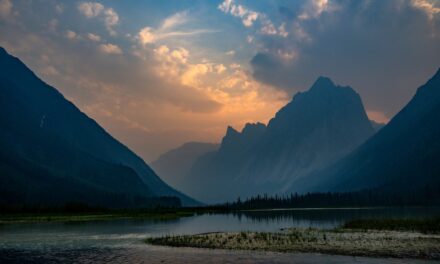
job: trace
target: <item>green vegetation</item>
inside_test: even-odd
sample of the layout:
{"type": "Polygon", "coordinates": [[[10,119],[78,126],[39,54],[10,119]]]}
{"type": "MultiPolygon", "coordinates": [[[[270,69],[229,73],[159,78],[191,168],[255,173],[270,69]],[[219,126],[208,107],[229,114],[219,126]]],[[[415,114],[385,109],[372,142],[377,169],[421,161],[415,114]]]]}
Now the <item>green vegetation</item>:
{"type": "Polygon", "coordinates": [[[229,210],[252,210],[265,209],[288,208],[341,208],[364,207],[375,207],[430,206],[436,206],[440,205],[440,185],[436,184],[427,186],[410,191],[393,191],[377,189],[368,189],[352,192],[318,192],[301,194],[295,193],[288,195],[275,195],[271,196],[266,194],[250,197],[244,200],[238,199],[231,203],[227,203],[217,206],[229,210]]]}
{"type": "Polygon", "coordinates": [[[344,224],[343,228],[350,229],[373,230],[385,230],[404,231],[408,231],[419,232],[427,234],[429,233],[434,234],[440,234],[440,218],[435,219],[365,219],[348,221],[348,222],[344,224]]]}
{"type": "MultiPolygon", "coordinates": [[[[363,221],[373,228],[365,228],[366,224],[359,228],[355,228],[354,221],[348,223],[343,227],[330,230],[312,229],[289,229],[274,233],[258,232],[220,233],[222,232],[193,235],[169,236],[149,238],[144,242],[151,244],[178,247],[187,247],[240,250],[254,250],[284,252],[310,252],[345,255],[383,257],[414,258],[433,259],[440,260],[440,234],[424,234],[417,232],[413,232],[414,228],[409,228],[410,220],[383,220],[395,223],[388,230],[385,225],[367,220],[357,220],[363,221]],[[344,227],[349,225],[351,229],[344,227]]],[[[425,220],[425,224],[439,222],[436,220],[425,220]]],[[[414,220],[417,224],[419,220],[414,220]]]]}
{"type": "Polygon", "coordinates": [[[75,222],[100,221],[126,219],[140,220],[144,219],[159,220],[171,220],[183,217],[193,216],[195,212],[185,211],[157,210],[151,211],[117,211],[101,212],[69,213],[33,213],[11,214],[6,214],[0,215],[0,224],[36,223],[41,222],[75,222]]]}
{"type": "Polygon", "coordinates": [[[102,207],[93,207],[83,203],[74,202],[70,202],[58,207],[0,207],[0,224],[32,223],[47,222],[75,222],[98,221],[125,219],[142,220],[140,219],[163,220],[171,220],[183,217],[192,216],[198,214],[227,212],[226,211],[215,207],[163,207],[147,208],[113,209],[102,207]]]}

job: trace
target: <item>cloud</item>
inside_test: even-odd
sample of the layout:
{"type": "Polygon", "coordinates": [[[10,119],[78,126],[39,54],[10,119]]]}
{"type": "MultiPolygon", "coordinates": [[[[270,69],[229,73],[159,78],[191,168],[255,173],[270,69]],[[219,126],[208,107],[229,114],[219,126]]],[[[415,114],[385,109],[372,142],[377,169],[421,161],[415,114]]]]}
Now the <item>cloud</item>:
{"type": "Polygon", "coordinates": [[[56,4],[55,6],[55,10],[58,14],[62,14],[64,11],[64,6],[61,4],[56,4]]]}
{"type": "Polygon", "coordinates": [[[111,8],[107,8],[102,4],[98,2],[83,2],[78,5],[78,11],[85,16],[90,19],[95,17],[102,16],[104,20],[104,23],[109,34],[113,36],[116,35],[116,31],[112,28],[119,23],[119,15],[111,8]]]}
{"type": "Polygon", "coordinates": [[[297,17],[301,20],[306,20],[314,18],[318,18],[323,12],[329,9],[330,5],[330,1],[328,0],[311,0],[307,2],[306,1],[305,7],[304,5],[303,12],[297,17]]]}
{"type": "MultiPolygon", "coordinates": [[[[43,79],[58,89],[70,100],[107,129],[113,135],[147,158],[185,140],[217,141],[222,135],[227,124],[240,127],[243,123],[268,120],[285,101],[284,93],[254,80],[246,68],[231,64],[232,57],[226,57],[224,46],[216,53],[214,45],[205,47],[191,38],[180,41],[176,39],[215,31],[199,27],[206,21],[198,21],[186,11],[176,13],[161,20],[158,26],[152,26],[150,31],[156,37],[154,42],[147,45],[140,45],[140,38],[136,37],[121,38],[116,42],[107,43],[104,35],[107,29],[103,25],[101,30],[88,23],[70,21],[70,11],[76,12],[84,19],[95,19],[105,23],[107,4],[103,8],[93,5],[83,11],[78,11],[76,3],[74,10],[64,9],[64,16],[55,16],[60,21],[57,30],[63,29],[57,34],[47,34],[48,22],[53,19],[34,12],[38,2],[30,1],[28,10],[20,10],[23,26],[0,23],[0,44],[21,59],[43,79]],[[103,53],[118,54],[120,49],[121,55],[104,56],[103,53]]],[[[143,28],[142,25],[132,24],[127,19],[127,28],[143,28]]],[[[98,3],[89,1],[80,3],[98,3]]],[[[210,41],[216,40],[208,37],[210,41]]],[[[237,47],[237,52],[242,49],[237,47]]]]}
{"type": "Polygon", "coordinates": [[[214,68],[217,73],[220,74],[226,71],[228,69],[222,64],[217,64],[219,65],[215,65],[214,68]]]}
{"type": "Polygon", "coordinates": [[[101,41],[101,37],[98,35],[92,33],[88,33],[87,36],[88,39],[94,42],[99,42],[101,41]]]}
{"type": "Polygon", "coordinates": [[[435,17],[433,16],[440,14],[440,7],[434,6],[436,5],[432,2],[428,0],[411,0],[411,4],[416,8],[421,10],[425,12],[429,19],[431,20],[435,17]]]}
{"type": "Polygon", "coordinates": [[[256,21],[258,17],[258,13],[254,12],[250,12],[248,13],[244,16],[242,21],[244,25],[248,27],[252,26],[252,23],[253,25],[254,21],[256,21]]]}
{"type": "Polygon", "coordinates": [[[378,123],[388,123],[390,119],[390,118],[386,116],[383,112],[377,111],[373,111],[369,110],[368,112],[367,110],[367,114],[370,120],[372,120],[378,123]]]}
{"type": "Polygon", "coordinates": [[[189,51],[184,48],[180,48],[173,50],[169,49],[166,45],[162,45],[155,49],[154,48],[154,52],[158,61],[169,63],[175,63],[184,65],[187,63],[189,56],[189,51]]]}
{"type": "Polygon", "coordinates": [[[285,37],[289,34],[285,30],[285,25],[281,25],[278,30],[273,23],[268,17],[267,15],[260,12],[257,12],[241,5],[234,4],[234,0],[225,0],[220,4],[218,5],[218,9],[227,14],[231,14],[232,16],[240,18],[244,26],[249,28],[253,26],[258,20],[260,24],[259,34],[268,35],[277,35],[285,37]]]}
{"type": "Polygon", "coordinates": [[[185,24],[189,19],[188,16],[187,11],[181,11],[183,12],[178,12],[171,16],[166,18],[162,23],[161,28],[163,30],[170,29],[175,27],[179,25],[185,24]]]}
{"type": "Polygon", "coordinates": [[[154,43],[155,42],[157,38],[153,32],[152,33],[153,29],[150,27],[145,27],[141,29],[138,34],[138,38],[141,45],[145,45],[147,44],[154,43]]]}
{"type": "Polygon", "coordinates": [[[96,17],[102,13],[103,10],[104,12],[104,7],[101,3],[95,2],[83,2],[78,5],[78,9],[82,14],[88,18],[91,18],[96,17]]]}
{"type": "Polygon", "coordinates": [[[49,65],[50,66],[43,67],[39,72],[44,75],[48,76],[53,75],[57,75],[59,74],[58,70],[54,67],[49,65]]]}
{"type": "Polygon", "coordinates": [[[112,36],[116,35],[116,31],[113,30],[113,26],[117,25],[119,22],[119,17],[117,13],[111,8],[107,9],[106,9],[104,13],[105,13],[105,22],[107,29],[112,36]]]}
{"type": "Polygon", "coordinates": [[[48,27],[49,31],[54,32],[55,32],[58,26],[59,22],[57,19],[51,19],[48,24],[48,27]]]}
{"type": "Polygon", "coordinates": [[[228,13],[236,17],[238,17],[242,19],[242,23],[247,27],[251,27],[253,24],[257,19],[259,15],[260,14],[256,12],[248,9],[241,5],[236,5],[233,0],[224,0],[218,7],[218,9],[225,13],[228,13]]]}
{"type": "Polygon", "coordinates": [[[261,32],[264,34],[269,35],[276,35],[278,33],[275,27],[270,21],[266,20],[261,28],[261,32]]]}
{"type": "Polygon", "coordinates": [[[308,88],[318,75],[326,75],[343,85],[350,85],[361,94],[371,118],[380,119],[390,117],[406,103],[418,87],[432,75],[440,60],[439,2],[431,0],[386,0],[351,1],[345,0],[314,1],[265,1],[231,0],[205,3],[195,6],[186,1],[171,5],[156,1],[141,4],[136,2],[120,4],[113,1],[79,0],[72,3],[60,1],[64,6],[61,16],[54,1],[47,2],[48,10],[40,12],[42,1],[0,0],[0,17],[18,18],[16,23],[0,23],[0,44],[24,61],[46,81],[59,89],[63,94],[117,137],[146,157],[186,140],[218,141],[221,137],[227,124],[239,127],[246,122],[267,121],[294,93],[308,88]],[[118,14],[117,6],[132,16],[124,18],[124,27],[117,27],[123,20],[118,14]],[[218,28],[225,30],[219,34],[206,34],[218,28]],[[106,38],[117,31],[121,38],[106,38]]]}
{"type": "Polygon", "coordinates": [[[289,34],[289,33],[286,29],[286,25],[287,24],[283,23],[279,26],[278,31],[279,31],[279,35],[283,37],[287,37],[289,34]]]}
{"type": "Polygon", "coordinates": [[[177,37],[187,37],[201,34],[218,32],[219,31],[205,29],[187,30],[176,30],[176,27],[183,25],[189,21],[188,15],[186,11],[182,11],[172,15],[169,17],[165,18],[159,27],[155,29],[151,27],[147,26],[142,28],[138,33],[136,37],[140,45],[143,46],[154,43],[158,41],[170,38],[177,37]]]}
{"type": "Polygon", "coordinates": [[[67,30],[65,33],[66,38],[71,39],[69,40],[74,40],[79,38],[78,34],[75,32],[71,30],[67,30]]]}
{"type": "Polygon", "coordinates": [[[99,50],[104,53],[111,54],[122,54],[122,51],[120,47],[114,44],[100,44],[99,46],[99,50]]]}
{"type": "Polygon", "coordinates": [[[420,2],[395,0],[385,1],[351,1],[335,0],[330,2],[320,1],[287,4],[278,10],[282,13],[287,36],[283,38],[271,35],[253,39],[253,44],[259,51],[250,61],[253,75],[257,80],[276,87],[292,95],[297,92],[308,88],[319,75],[329,76],[337,82],[351,86],[360,93],[367,108],[391,117],[411,98],[416,88],[429,78],[433,71],[439,67],[440,55],[440,42],[438,17],[435,5],[426,5],[425,1],[420,2]]]}
{"type": "Polygon", "coordinates": [[[280,102],[284,102],[285,97],[283,92],[275,90],[269,86],[260,83],[254,80],[250,73],[246,72],[240,65],[234,64],[228,67],[221,63],[214,63],[209,61],[205,61],[197,63],[191,63],[191,55],[189,51],[183,48],[173,49],[161,44],[158,48],[154,49],[155,59],[158,63],[156,70],[157,74],[166,78],[170,81],[177,84],[197,91],[209,98],[220,105],[228,107],[217,108],[216,113],[221,114],[243,111],[257,111],[255,107],[263,107],[260,111],[266,111],[269,107],[260,101],[271,101],[275,107],[280,106],[280,102]]]}
{"type": "Polygon", "coordinates": [[[0,3],[0,18],[3,19],[8,19],[9,17],[12,13],[13,4],[12,3],[10,0],[1,0],[0,3]]]}

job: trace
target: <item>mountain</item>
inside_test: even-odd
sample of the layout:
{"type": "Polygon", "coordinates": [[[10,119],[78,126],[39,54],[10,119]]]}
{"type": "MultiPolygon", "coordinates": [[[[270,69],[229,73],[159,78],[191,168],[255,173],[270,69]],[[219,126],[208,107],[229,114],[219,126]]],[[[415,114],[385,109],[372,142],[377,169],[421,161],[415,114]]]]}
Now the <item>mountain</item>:
{"type": "Polygon", "coordinates": [[[292,190],[322,191],[342,191],[378,188],[391,191],[411,191],[440,183],[440,68],[435,75],[425,84],[419,88],[412,99],[390,122],[367,141],[349,155],[328,168],[310,175],[303,181],[292,186],[292,190]]]}
{"type": "Polygon", "coordinates": [[[227,199],[235,199],[243,192],[253,187],[245,184],[236,179],[237,172],[243,165],[245,158],[265,132],[266,126],[261,123],[247,123],[241,132],[240,132],[229,126],[218,150],[207,153],[199,157],[192,166],[190,172],[185,177],[186,181],[181,184],[179,188],[195,195],[204,202],[215,203],[223,201],[227,199]]]}
{"type": "Polygon", "coordinates": [[[180,188],[195,197],[204,201],[217,202],[264,193],[270,194],[280,192],[310,172],[324,167],[353,150],[373,134],[374,130],[366,114],[360,97],[352,88],[335,85],[329,78],[319,77],[308,91],[299,93],[270,120],[267,127],[262,124],[247,124],[243,130],[239,132],[229,127],[218,151],[207,154],[198,159],[187,178],[188,182],[197,183],[191,186],[181,186],[180,188]]]}
{"type": "Polygon", "coordinates": [[[180,186],[185,180],[184,176],[188,174],[192,166],[199,157],[209,152],[216,151],[220,145],[212,143],[192,142],[188,142],[177,148],[171,150],[161,155],[158,159],[151,163],[151,166],[155,172],[159,174],[164,180],[172,186],[180,186]]]}
{"type": "Polygon", "coordinates": [[[380,123],[373,120],[370,120],[371,123],[373,128],[376,132],[378,131],[386,125],[385,123],[380,123]]]}
{"type": "Polygon", "coordinates": [[[25,204],[42,205],[60,205],[69,201],[83,202],[93,205],[116,207],[146,206],[160,196],[176,196],[186,205],[196,205],[196,201],[171,188],[160,179],[141,158],[115,139],[94,121],[65,99],[58,91],[41,80],[18,59],[8,54],[4,49],[0,48],[0,140],[0,205],[21,205],[25,204]]]}

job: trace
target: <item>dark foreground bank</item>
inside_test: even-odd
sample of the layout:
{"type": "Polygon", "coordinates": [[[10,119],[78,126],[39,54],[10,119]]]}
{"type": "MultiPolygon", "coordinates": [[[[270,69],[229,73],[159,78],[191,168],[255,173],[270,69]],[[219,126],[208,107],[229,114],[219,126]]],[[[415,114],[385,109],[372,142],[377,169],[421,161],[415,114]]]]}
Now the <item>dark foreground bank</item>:
{"type": "Polygon", "coordinates": [[[0,250],[0,263],[11,264],[26,264],[30,263],[34,264],[59,263],[65,264],[82,263],[106,264],[121,263],[137,263],[160,264],[164,263],[175,264],[201,264],[210,263],[214,264],[225,263],[254,263],[258,264],[275,263],[279,264],[290,263],[313,264],[317,263],[330,264],[347,264],[351,263],[366,264],[431,264],[439,262],[428,260],[356,257],[331,255],[308,253],[287,253],[265,252],[245,251],[179,248],[175,248],[139,245],[126,248],[84,249],[76,250],[40,251],[8,250],[0,250]]]}

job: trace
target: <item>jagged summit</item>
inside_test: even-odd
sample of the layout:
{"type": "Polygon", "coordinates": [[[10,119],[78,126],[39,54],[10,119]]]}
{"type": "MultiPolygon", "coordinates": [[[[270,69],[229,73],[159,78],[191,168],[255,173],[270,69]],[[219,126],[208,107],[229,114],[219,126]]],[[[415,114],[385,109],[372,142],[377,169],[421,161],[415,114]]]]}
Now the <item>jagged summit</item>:
{"type": "Polygon", "coordinates": [[[276,113],[267,126],[261,123],[251,124],[246,124],[241,133],[229,126],[218,151],[199,159],[188,178],[200,183],[197,188],[182,188],[201,200],[213,202],[235,199],[239,196],[247,196],[260,193],[276,193],[312,170],[320,168],[346,154],[362,143],[375,132],[365,112],[360,96],[350,87],[337,86],[328,77],[319,77],[308,91],[296,94],[290,102],[276,113]],[[228,193],[222,192],[228,188],[228,193]]]}
{"type": "Polygon", "coordinates": [[[246,123],[244,127],[241,132],[238,131],[231,126],[227,127],[226,133],[222,141],[225,143],[225,139],[227,141],[230,139],[234,139],[242,137],[254,137],[259,136],[263,134],[266,128],[266,125],[262,123],[258,122],[256,123],[246,123]]]}
{"type": "Polygon", "coordinates": [[[349,155],[332,165],[320,171],[308,175],[303,181],[293,185],[291,190],[296,191],[349,191],[372,188],[383,188],[389,190],[398,190],[408,192],[429,186],[439,186],[440,180],[440,168],[439,164],[440,150],[440,71],[437,71],[429,81],[418,89],[416,94],[406,106],[381,129],[372,137],[349,155]]]}
{"type": "Polygon", "coordinates": [[[227,128],[225,137],[236,135],[240,133],[241,132],[239,132],[234,128],[232,126],[228,126],[227,128]]]}
{"type": "Polygon", "coordinates": [[[324,76],[321,76],[317,78],[317,79],[314,83],[310,89],[311,90],[316,89],[320,89],[331,88],[336,87],[336,86],[333,81],[329,78],[324,76]]]}
{"type": "Polygon", "coordinates": [[[246,123],[245,127],[243,128],[242,133],[244,135],[249,135],[260,134],[264,133],[265,129],[266,129],[266,125],[262,123],[258,122],[256,123],[246,123]]]}
{"type": "Polygon", "coordinates": [[[321,76],[312,85],[309,90],[296,94],[293,98],[293,100],[299,100],[303,97],[313,98],[315,100],[324,100],[328,101],[333,100],[330,98],[341,97],[338,99],[343,99],[345,98],[351,100],[350,96],[354,98],[355,97],[359,97],[360,102],[360,98],[356,91],[350,86],[342,86],[334,83],[330,78],[321,76]]]}

